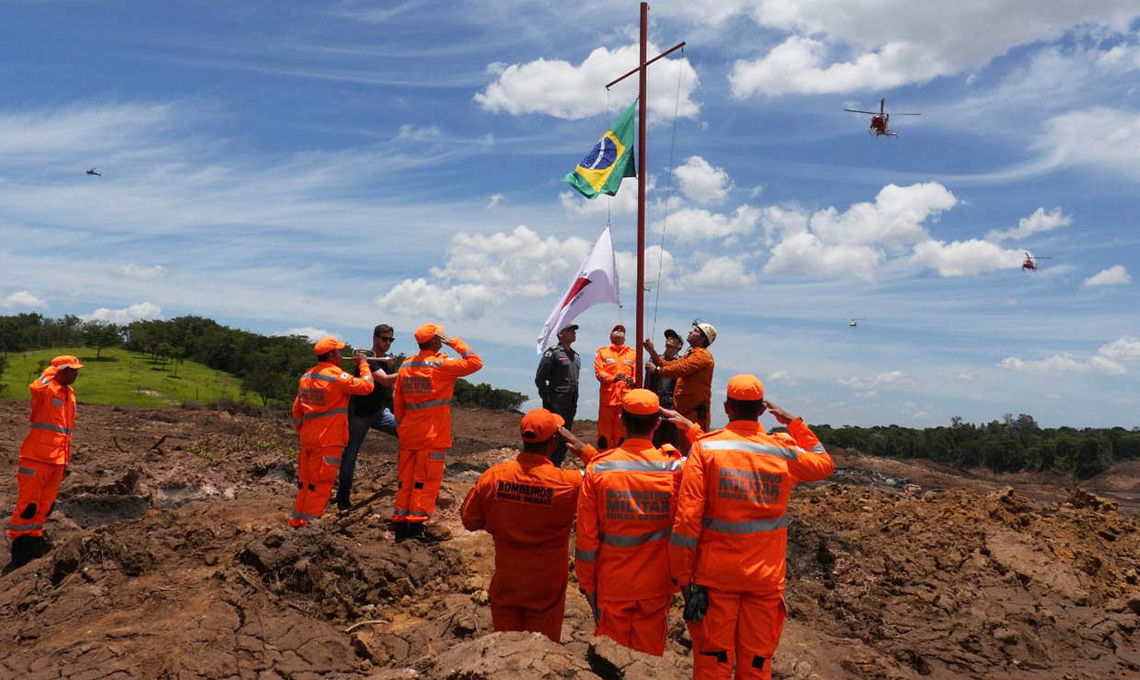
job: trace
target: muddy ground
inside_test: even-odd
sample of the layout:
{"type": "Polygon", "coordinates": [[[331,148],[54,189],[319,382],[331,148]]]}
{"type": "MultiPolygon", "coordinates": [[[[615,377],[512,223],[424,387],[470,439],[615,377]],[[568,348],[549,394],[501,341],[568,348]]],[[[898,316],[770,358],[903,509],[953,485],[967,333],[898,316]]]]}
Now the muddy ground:
{"type": "MultiPolygon", "coordinates": [[[[391,543],[386,522],[394,492],[395,440],[376,432],[365,442],[354,500],[367,505],[312,528],[292,532],[286,524],[294,492],[294,436],[284,420],[212,411],[140,410],[82,406],[72,464],[49,528],[54,547],[47,556],[0,578],[0,678],[308,680],[318,678],[616,678],[690,678],[688,639],[675,608],[668,651],[663,658],[645,657],[592,637],[587,605],[571,584],[562,646],[528,633],[491,634],[486,593],[494,553],[488,535],[466,533],[458,524],[457,505],[483,468],[514,455],[518,416],[507,413],[455,410],[455,433],[437,519],[453,536],[437,546],[391,543]]],[[[773,677],[805,679],[910,678],[1140,678],[1140,530],[1137,464],[1111,470],[1078,491],[1068,477],[962,471],[924,461],[894,461],[836,451],[839,470],[833,479],[794,492],[789,552],[788,619],[773,677]]],[[[0,401],[0,465],[12,472],[26,425],[26,405],[0,401]]],[[[0,507],[11,509],[15,499],[15,474],[1,472],[0,507]]],[[[579,432],[592,437],[588,421],[579,432]]]]}

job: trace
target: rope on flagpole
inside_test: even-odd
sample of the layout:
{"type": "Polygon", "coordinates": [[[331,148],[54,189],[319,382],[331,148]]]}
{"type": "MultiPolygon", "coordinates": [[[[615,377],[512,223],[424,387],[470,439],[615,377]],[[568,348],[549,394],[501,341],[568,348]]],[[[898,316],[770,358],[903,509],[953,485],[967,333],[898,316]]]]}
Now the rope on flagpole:
{"type": "MultiPolygon", "coordinates": [[[[682,75],[683,69],[678,61],[678,76],[672,132],[669,166],[669,170],[667,174],[667,185],[664,193],[666,210],[662,225],[661,239],[659,249],[659,259],[657,277],[655,287],[655,293],[654,312],[651,337],[655,336],[660,294],[665,240],[669,213],[668,200],[672,190],[675,147],[682,75]]],[[[680,50],[684,55],[684,46],[680,50]]]]}

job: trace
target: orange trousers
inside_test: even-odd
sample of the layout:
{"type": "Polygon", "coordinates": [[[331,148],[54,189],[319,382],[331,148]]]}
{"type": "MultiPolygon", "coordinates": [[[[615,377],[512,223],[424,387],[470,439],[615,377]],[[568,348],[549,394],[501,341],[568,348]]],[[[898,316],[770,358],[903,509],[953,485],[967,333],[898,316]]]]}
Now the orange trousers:
{"type": "Polygon", "coordinates": [[[694,680],[727,680],[734,677],[738,680],[771,680],[772,660],[781,636],[786,614],[785,605],[781,593],[762,594],[726,592],[709,588],[709,609],[701,622],[687,624],[693,641],[694,665],[694,680]],[[735,676],[732,668],[735,662],[735,676]]]}
{"type": "Polygon", "coordinates": [[[622,405],[604,405],[600,406],[597,427],[599,439],[604,438],[606,442],[606,448],[612,448],[617,446],[625,436],[625,430],[621,421],[622,405]]]}
{"type": "Polygon", "coordinates": [[[397,463],[398,487],[394,505],[393,521],[401,522],[422,523],[428,520],[434,511],[442,480],[446,457],[443,450],[418,450],[400,449],[397,463]]]}
{"type": "Polygon", "coordinates": [[[668,595],[642,600],[620,601],[598,601],[599,618],[596,624],[595,635],[603,635],[626,647],[645,653],[659,656],[663,654],[667,635],[668,613],[672,597],[668,595]]]}
{"type": "Polygon", "coordinates": [[[543,610],[539,610],[516,606],[498,605],[491,601],[491,611],[493,628],[494,632],[505,631],[521,631],[542,633],[555,642],[560,644],[566,597],[564,589],[562,595],[554,604],[543,610]]]}
{"type": "Polygon", "coordinates": [[[328,502],[333,485],[339,473],[340,462],[343,446],[325,446],[301,449],[298,459],[298,491],[290,524],[294,528],[306,526],[308,522],[321,517],[328,502]]]}
{"type": "Polygon", "coordinates": [[[56,499],[66,466],[61,464],[55,464],[19,458],[17,470],[18,496],[14,511],[7,527],[7,535],[10,541],[22,536],[38,537],[43,535],[43,527],[56,499]]]}

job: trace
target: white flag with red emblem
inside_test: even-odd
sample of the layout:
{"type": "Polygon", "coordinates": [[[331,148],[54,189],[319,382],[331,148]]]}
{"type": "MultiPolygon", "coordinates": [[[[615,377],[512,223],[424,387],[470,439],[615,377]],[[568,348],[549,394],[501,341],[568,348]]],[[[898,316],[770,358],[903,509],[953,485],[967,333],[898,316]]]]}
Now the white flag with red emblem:
{"type": "Polygon", "coordinates": [[[595,304],[611,302],[620,305],[619,284],[610,230],[608,226],[602,233],[579,271],[570,282],[549,316],[538,338],[537,351],[540,356],[548,348],[559,331],[566,327],[582,312],[595,304]]]}

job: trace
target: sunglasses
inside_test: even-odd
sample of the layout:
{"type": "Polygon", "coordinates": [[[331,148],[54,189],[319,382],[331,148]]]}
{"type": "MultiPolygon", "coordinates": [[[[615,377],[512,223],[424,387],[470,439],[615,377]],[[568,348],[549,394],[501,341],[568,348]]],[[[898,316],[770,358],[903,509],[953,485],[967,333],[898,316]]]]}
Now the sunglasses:
{"type": "Polygon", "coordinates": [[[375,339],[382,341],[391,342],[394,340],[394,336],[390,336],[386,337],[382,336],[377,336],[375,339]]]}

